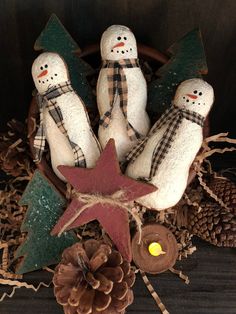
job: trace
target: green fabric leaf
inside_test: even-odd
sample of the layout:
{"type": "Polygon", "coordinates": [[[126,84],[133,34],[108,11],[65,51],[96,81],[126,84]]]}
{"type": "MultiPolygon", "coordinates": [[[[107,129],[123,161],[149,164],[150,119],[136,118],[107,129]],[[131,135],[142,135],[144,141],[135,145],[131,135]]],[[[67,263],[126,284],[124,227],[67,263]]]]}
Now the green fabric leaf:
{"type": "Polygon", "coordinates": [[[76,55],[76,51],[80,51],[80,48],[64,27],[56,15],[52,14],[46,26],[41,33],[35,43],[34,48],[36,51],[41,50],[49,52],[54,52],[58,53],[62,57],[63,57],[68,67],[71,81],[74,89],[77,93],[82,99],[86,106],[91,108],[95,106],[95,98],[93,94],[92,89],[89,84],[87,80],[86,76],[93,73],[93,68],[76,55]]]}
{"type": "Polygon", "coordinates": [[[36,170],[32,179],[26,188],[20,201],[20,205],[27,205],[28,208],[25,219],[21,227],[21,231],[28,233],[25,241],[19,248],[16,253],[16,258],[24,257],[22,262],[17,270],[17,273],[21,274],[43,268],[43,267],[58,263],[60,261],[63,250],[77,242],[77,238],[73,232],[64,232],[61,237],[51,236],[50,233],[53,228],[62,214],[66,205],[66,201],[64,198],[46,178],[40,171],[36,170]]]}
{"type": "Polygon", "coordinates": [[[201,77],[202,74],[207,74],[208,71],[205,54],[200,31],[199,29],[195,29],[188,33],[176,43],[171,46],[168,50],[168,52],[171,56],[170,60],[157,71],[159,78],[149,84],[148,89],[148,109],[153,112],[158,113],[162,113],[169,107],[174,96],[177,85],[183,81],[192,78],[201,77]]]}

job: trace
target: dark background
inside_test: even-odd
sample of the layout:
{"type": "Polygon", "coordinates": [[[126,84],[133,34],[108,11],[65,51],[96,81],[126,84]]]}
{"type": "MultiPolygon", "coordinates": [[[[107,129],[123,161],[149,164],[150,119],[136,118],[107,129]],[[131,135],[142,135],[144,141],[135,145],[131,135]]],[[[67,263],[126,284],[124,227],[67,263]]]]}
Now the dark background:
{"type": "MultiPolygon", "coordinates": [[[[214,87],[216,100],[210,117],[212,134],[228,131],[231,137],[236,137],[235,66],[236,47],[235,43],[236,35],[236,0],[230,0],[131,0],[37,0],[0,0],[0,93],[1,97],[0,106],[0,129],[4,129],[7,121],[13,117],[22,120],[26,118],[33,88],[31,76],[31,65],[37,54],[33,50],[34,43],[52,13],[57,15],[81,48],[89,44],[99,42],[102,33],[110,24],[123,24],[129,26],[135,34],[138,42],[154,47],[163,52],[173,43],[195,27],[200,26],[205,47],[209,71],[206,80],[214,87]]],[[[236,314],[236,267],[235,250],[229,249],[219,249],[200,242],[198,252],[181,264],[186,273],[190,275],[191,285],[186,286],[172,275],[165,274],[156,277],[153,281],[167,307],[174,314],[190,313],[231,314],[236,314]]],[[[33,292],[22,289],[17,291],[15,297],[0,304],[0,314],[26,313],[61,313],[60,309],[56,304],[50,289],[43,289],[35,296],[33,292]]],[[[134,304],[130,307],[129,312],[146,314],[159,312],[139,279],[135,289],[136,298],[134,304]]],[[[215,159],[215,166],[219,168],[235,167],[235,154],[228,154],[215,159]]],[[[30,276],[34,282],[40,281],[42,274],[34,273],[30,276]]]]}

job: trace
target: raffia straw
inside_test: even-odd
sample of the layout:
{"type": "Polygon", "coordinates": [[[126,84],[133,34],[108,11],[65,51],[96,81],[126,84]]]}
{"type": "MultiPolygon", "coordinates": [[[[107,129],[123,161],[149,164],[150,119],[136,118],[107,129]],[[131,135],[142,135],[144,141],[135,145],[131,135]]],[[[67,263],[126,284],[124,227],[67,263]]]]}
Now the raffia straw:
{"type": "Polygon", "coordinates": [[[169,313],[165,306],[162,302],[156,291],[154,289],[152,285],[146,275],[141,269],[140,272],[140,273],[145,284],[150,293],[158,306],[162,313],[163,314],[169,314],[169,313]]]}
{"type": "Polygon", "coordinates": [[[214,142],[225,142],[229,143],[236,144],[236,139],[232,139],[227,137],[228,136],[228,132],[224,133],[219,133],[215,135],[205,138],[204,141],[205,143],[214,142]]]}
{"type": "Polygon", "coordinates": [[[212,155],[216,153],[222,154],[226,152],[231,152],[236,151],[236,148],[233,147],[229,148],[225,147],[227,148],[219,149],[220,148],[211,149],[210,151],[206,152],[203,153],[197,156],[196,159],[198,160],[203,156],[205,157],[202,159],[204,159],[211,156],[212,155]]]}
{"type": "Polygon", "coordinates": [[[9,255],[8,244],[6,243],[4,243],[0,245],[0,249],[3,249],[2,258],[2,269],[5,273],[7,271],[8,265],[8,261],[9,255]]]}
{"type": "Polygon", "coordinates": [[[73,193],[73,189],[71,184],[70,183],[66,183],[66,199],[69,200],[72,198],[73,193]]]}
{"type": "Polygon", "coordinates": [[[18,289],[21,287],[19,286],[14,286],[11,292],[12,293],[6,293],[6,292],[2,294],[2,296],[0,298],[0,302],[2,302],[6,297],[11,298],[13,297],[16,291],[16,289],[18,289]]]}
{"type": "Polygon", "coordinates": [[[212,190],[213,189],[210,189],[204,181],[203,178],[203,174],[200,169],[196,170],[196,173],[200,184],[203,188],[209,195],[212,198],[225,209],[228,211],[232,210],[222,201],[223,200],[219,198],[212,190]]]}
{"type": "Polygon", "coordinates": [[[9,252],[9,247],[12,245],[18,245],[20,240],[18,241],[14,239],[12,239],[7,242],[0,242],[0,251],[1,249],[3,250],[2,253],[1,262],[0,275],[5,278],[10,279],[22,279],[22,275],[15,274],[8,271],[9,265],[9,259],[10,261],[9,252]]]}
{"type": "Polygon", "coordinates": [[[77,211],[72,217],[63,227],[58,234],[58,236],[61,236],[64,231],[79,217],[81,213],[82,213],[87,209],[95,205],[96,204],[100,203],[104,205],[108,205],[120,207],[126,210],[134,219],[136,223],[138,229],[139,235],[139,244],[141,241],[141,237],[142,229],[141,231],[142,222],[137,212],[135,212],[132,202],[124,202],[123,198],[125,193],[123,192],[125,191],[120,190],[111,195],[87,194],[83,194],[78,192],[74,192],[74,197],[76,197],[79,202],[86,203],[82,207],[77,210],[77,211]]]}
{"type": "Polygon", "coordinates": [[[8,149],[9,149],[8,154],[9,154],[11,149],[15,148],[24,141],[20,138],[19,139],[9,146],[8,149]]]}
{"type": "Polygon", "coordinates": [[[200,205],[196,202],[192,202],[186,193],[185,192],[183,196],[189,206],[193,206],[197,208],[198,210],[199,213],[202,209],[200,205]]]}
{"type": "Polygon", "coordinates": [[[183,274],[181,270],[174,269],[173,267],[168,269],[170,270],[169,271],[179,276],[179,278],[180,278],[186,283],[184,284],[189,284],[190,282],[188,276],[183,274]]]}
{"type": "Polygon", "coordinates": [[[159,214],[159,221],[162,223],[164,223],[165,219],[165,211],[160,211],[159,214]]]}
{"type": "Polygon", "coordinates": [[[210,141],[211,142],[225,142],[233,144],[236,144],[236,139],[232,139],[227,137],[228,133],[221,133],[214,135],[205,139],[204,140],[202,145],[203,149],[203,152],[197,155],[197,156],[194,163],[194,169],[197,175],[200,184],[203,188],[209,195],[212,198],[225,209],[229,212],[230,208],[210,189],[204,181],[203,178],[204,169],[200,166],[204,160],[205,162],[207,158],[216,153],[222,154],[226,152],[229,152],[236,151],[236,147],[232,147],[228,148],[228,147],[222,149],[218,148],[211,149],[209,146],[210,141]]]}
{"type": "Polygon", "coordinates": [[[16,289],[24,287],[25,288],[33,290],[35,292],[36,292],[42,287],[46,287],[48,288],[51,284],[52,282],[48,283],[50,284],[43,283],[45,282],[40,282],[36,288],[33,284],[28,284],[25,282],[21,282],[17,280],[13,280],[1,279],[0,277],[0,284],[12,286],[14,286],[10,294],[6,293],[2,293],[4,294],[0,297],[0,302],[2,302],[6,297],[11,298],[14,296],[16,289]]]}
{"type": "Polygon", "coordinates": [[[6,280],[6,278],[9,279],[21,279],[24,277],[21,275],[12,273],[8,271],[4,271],[3,269],[0,269],[0,275],[4,277],[6,280]]]}
{"type": "Polygon", "coordinates": [[[54,274],[56,272],[54,270],[48,267],[44,267],[43,269],[49,272],[54,274]]]}
{"type": "Polygon", "coordinates": [[[236,148],[234,147],[228,147],[221,149],[217,148],[211,149],[211,147],[209,147],[209,143],[212,142],[223,142],[227,143],[236,144],[236,139],[232,139],[227,137],[228,133],[220,133],[206,138],[204,139],[202,144],[203,152],[197,155],[195,161],[198,162],[202,163],[206,158],[216,153],[224,154],[222,153],[236,151],[236,148]]]}
{"type": "MultiPolygon", "coordinates": [[[[184,250],[181,254],[181,257],[183,257],[187,258],[189,254],[190,255],[191,255],[197,250],[196,246],[192,246],[192,247],[185,249],[184,250]]],[[[181,258],[178,259],[181,260],[181,258]]]]}

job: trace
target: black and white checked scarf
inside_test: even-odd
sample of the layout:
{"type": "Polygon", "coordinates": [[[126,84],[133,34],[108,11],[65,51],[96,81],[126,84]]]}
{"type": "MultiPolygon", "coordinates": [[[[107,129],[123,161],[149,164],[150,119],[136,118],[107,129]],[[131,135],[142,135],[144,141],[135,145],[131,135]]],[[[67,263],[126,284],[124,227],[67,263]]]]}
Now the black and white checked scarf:
{"type": "Polygon", "coordinates": [[[108,90],[110,102],[110,109],[102,116],[100,120],[100,124],[105,128],[107,128],[111,120],[111,117],[116,95],[119,95],[120,99],[120,107],[126,120],[127,133],[131,141],[139,139],[142,136],[134,128],[129,122],[127,116],[128,91],[128,87],[126,77],[124,71],[125,68],[132,68],[139,67],[138,59],[125,59],[121,60],[116,60],[118,61],[108,60],[104,61],[102,68],[106,68],[108,71],[107,79],[108,83],[108,90]]]}
{"type": "Polygon", "coordinates": [[[59,106],[57,104],[56,98],[60,96],[69,92],[73,91],[70,80],[56,85],[48,89],[44,95],[37,94],[37,102],[39,107],[40,117],[40,124],[34,139],[35,159],[33,160],[37,163],[40,163],[45,147],[45,140],[46,140],[44,127],[43,120],[43,109],[45,105],[48,109],[49,113],[53,119],[59,129],[67,138],[72,148],[74,156],[75,166],[86,167],[86,160],[81,148],[76,144],[70,140],[66,128],[65,129],[62,113],[59,106]]]}
{"type": "Polygon", "coordinates": [[[158,143],[153,152],[150,172],[148,178],[144,178],[147,180],[151,180],[156,173],[158,167],[161,163],[167,154],[170,148],[176,134],[176,132],[184,118],[203,127],[205,118],[199,114],[195,112],[186,109],[182,109],[173,105],[168,109],[167,109],[158,121],[154,125],[147,136],[136,145],[127,155],[126,160],[132,164],[143,151],[148,140],[152,135],[156,133],[156,131],[162,127],[162,126],[167,125],[167,128],[160,142],[158,143]]]}

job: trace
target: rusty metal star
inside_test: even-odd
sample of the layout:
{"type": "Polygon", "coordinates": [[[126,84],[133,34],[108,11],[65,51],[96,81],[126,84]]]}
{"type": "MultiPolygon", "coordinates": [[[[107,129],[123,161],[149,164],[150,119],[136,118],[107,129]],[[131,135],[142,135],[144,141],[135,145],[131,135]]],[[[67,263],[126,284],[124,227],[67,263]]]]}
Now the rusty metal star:
{"type": "Polygon", "coordinates": [[[124,258],[130,262],[132,259],[128,211],[124,208],[123,204],[129,204],[136,199],[157,190],[155,186],[132,179],[122,174],[120,168],[116,152],[115,143],[114,139],[110,139],[97,162],[95,167],[90,169],[66,166],[59,166],[58,169],[67,180],[74,188],[82,198],[78,197],[74,197],[68,207],[55,226],[52,231],[53,235],[60,234],[62,230],[69,230],[80,226],[94,220],[98,220],[124,258]],[[117,193],[123,195],[118,203],[114,197],[117,193]],[[86,204],[83,195],[90,197],[92,201],[86,204]],[[110,200],[102,202],[103,197],[110,200]],[[80,213],[81,207],[86,209],[80,213]],[[72,217],[76,217],[73,221],[72,217]]]}

